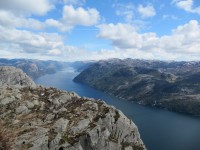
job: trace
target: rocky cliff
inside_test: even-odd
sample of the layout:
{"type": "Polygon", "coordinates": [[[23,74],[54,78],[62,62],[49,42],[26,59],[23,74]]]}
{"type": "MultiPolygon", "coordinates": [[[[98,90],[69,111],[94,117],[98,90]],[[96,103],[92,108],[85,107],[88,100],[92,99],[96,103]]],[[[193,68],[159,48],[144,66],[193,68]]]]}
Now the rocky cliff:
{"type": "MultiPolygon", "coordinates": [[[[10,86],[0,86],[0,149],[9,150],[52,150],[131,150],[145,150],[145,147],[141,139],[136,125],[120,111],[100,100],[96,100],[88,98],[79,97],[76,93],[63,91],[53,88],[47,88],[39,86],[26,86],[18,87],[12,85],[10,86]]],[[[13,73],[14,68],[11,69],[13,73]]]]}
{"type": "Polygon", "coordinates": [[[21,69],[18,69],[14,67],[8,66],[10,67],[6,66],[0,66],[0,87],[11,86],[35,86],[35,84],[30,77],[29,77],[24,73],[23,72],[21,69]]]}

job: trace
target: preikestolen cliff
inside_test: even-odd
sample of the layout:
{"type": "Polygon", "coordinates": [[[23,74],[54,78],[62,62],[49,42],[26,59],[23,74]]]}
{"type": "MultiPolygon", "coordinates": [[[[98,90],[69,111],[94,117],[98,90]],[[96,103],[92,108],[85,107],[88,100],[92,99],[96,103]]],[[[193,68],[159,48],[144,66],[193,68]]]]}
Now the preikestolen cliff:
{"type": "Polygon", "coordinates": [[[0,150],[200,150],[200,43],[200,0],[170,0],[166,1],[150,0],[133,1],[129,0],[109,0],[105,1],[96,0],[0,0],[0,150]]]}

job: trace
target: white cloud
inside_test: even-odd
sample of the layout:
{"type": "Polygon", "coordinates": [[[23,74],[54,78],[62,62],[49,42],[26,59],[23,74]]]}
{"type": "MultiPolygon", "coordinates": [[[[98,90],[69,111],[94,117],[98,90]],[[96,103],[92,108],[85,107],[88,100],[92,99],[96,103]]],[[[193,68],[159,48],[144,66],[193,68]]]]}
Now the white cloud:
{"type": "Polygon", "coordinates": [[[148,4],[150,5],[142,6],[144,5],[139,5],[138,7],[138,11],[141,15],[141,16],[145,18],[148,17],[152,17],[156,15],[156,12],[153,6],[154,5],[148,4]]]}
{"type": "Polygon", "coordinates": [[[177,6],[178,7],[187,11],[190,11],[192,7],[193,3],[193,1],[191,0],[175,0],[174,2],[177,6]]]}
{"type": "Polygon", "coordinates": [[[0,25],[2,25],[2,26],[11,28],[12,26],[12,28],[17,27],[29,28],[34,29],[44,29],[44,24],[41,22],[35,19],[30,18],[26,18],[18,16],[16,16],[11,12],[3,10],[0,10],[0,25]]]}
{"type": "Polygon", "coordinates": [[[74,26],[74,25],[78,25],[89,26],[94,25],[99,21],[100,17],[99,18],[99,13],[96,9],[92,8],[87,9],[87,10],[81,7],[79,7],[76,9],[72,6],[66,6],[68,5],[64,6],[63,11],[63,19],[62,17],[63,22],[67,23],[66,24],[74,26]]]}
{"type": "Polygon", "coordinates": [[[93,59],[92,56],[96,55],[96,54],[90,51],[88,51],[79,47],[72,46],[68,45],[65,45],[63,40],[61,36],[55,33],[34,33],[29,31],[3,27],[4,26],[0,26],[0,51],[1,57],[6,58],[26,58],[37,59],[48,60],[69,61],[82,60],[93,59]]]}
{"type": "Polygon", "coordinates": [[[33,1],[25,0],[27,1],[19,0],[20,1],[8,0],[6,1],[2,0],[0,3],[0,51],[1,57],[8,58],[18,58],[47,59],[68,61],[77,60],[86,60],[90,52],[82,48],[68,45],[64,44],[62,37],[59,33],[46,33],[45,30],[47,27],[52,26],[57,28],[62,31],[70,31],[75,25],[90,26],[94,25],[99,22],[100,17],[99,12],[95,9],[91,8],[85,9],[81,7],[67,6],[67,5],[63,8],[63,12],[62,17],[58,20],[48,19],[44,22],[37,20],[32,18],[32,15],[43,15],[49,11],[53,6],[46,0],[39,0],[33,1]],[[28,29],[34,29],[38,30],[37,32],[31,31],[26,30],[28,29]],[[33,5],[33,2],[38,2],[38,5],[43,5],[41,6],[33,5]],[[40,29],[44,32],[39,32],[40,29]]]}
{"type": "Polygon", "coordinates": [[[125,3],[115,3],[117,4],[113,4],[112,6],[115,10],[116,15],[119,16],[123,17],[125,22],[134,26],[137,30],[141,30],[149,27],[149,22],[146,21],[144,16],[142,15],[138,12],[138,7],[140,6],[136,7],[133,3],[123,4],[125,3]]]}
{"type": "Polygon", "coordinates": [[[132,4],[124,4],[118,3],[112,6],[114,7],[116,11],[116,15],[124,17],[126,22],[132,22],[133,20],[133,19],[135,12],[134,13],[135,9],[135,6],[132,4]]]}
{"type": "Polygon", "coordinates": [[[51,49],[53,50],[49,50],[49,54],[55,56],[55,55],[59,55],[62,54],[61,50],[57,49],[51,49]]]}
{"type": "Polygon", "coordinates": [[[47,13],[47,12],[53,8],[53,6],[50,2],[49,0],[18,0],[1,0],[0,3],[0,9],[7,10],[8,10],[14,13],[14,14],[23,15],[29,15],[33,14],[38,15],[43,15],[47,13]]]}
{"type": "Polygon", "coordinates": [[[54,27],[58,29],[58,30],[62,32],[69,31],[74,27],[70,25],[66,25],[62,22],[57,20],[51,19],[47,19],[45,22],[45,25],[46,23],[47,27],[49,26],[50,27],[54,27]]]}
{"type": "Polygon", "coordinates": [[[173,4],[174,4],[179,8],[191,13],[196,13],[200,15],[200,6],[196,7],[193,6],[193,2],[194,4],[193,0],[173,0],[172,3],[173,4]]]}
{"type": "MultiPolygon", "coordinates": [[[[165,59],[199,59],[200,55],[200,27],[198,21],[193,20],[186,24],[179,26],[172,31],[171,35],[168,35],[159,37],[154,33],[139,33],[135,25],[136,19],[134,13],[140,13],[143,18],[153,16],[157,13],[156,12],[152,5],[141,6],[134,8],[134,5],[126,5],[114,6],[120,8],[116,11],[117,15],[124,17],[127,23],[127,24],[120,23],[116,24],[102,24],[97,26],[100,31],[98,37],[110,40],[113,46],[113,50],[104,49],[93,51],[89,51],[83,48],[69,45],[66,45],[59,33],[45,33],[45,27],[54,27],[62,31],[71,31],[76,25],[87,26],[92,26],[98,24],[101,18],[99,12],[93,8],[82,8],[79,0],[62,0],[58,1],[66,4],[61,11],[62,15],[60,19],[56,20],[52,18],[48,18],[43,22],[32,18],[32,15],[44,15],[53,8],[53,1],[43,0],[17,0],[0,0],[0,51],[1,57],[12,58],[18,58],[22,57],[26,58],[47,59],[70,61],[75,60],[102,59],[117,57],[118,58],[128,58],[126,57],[137,58],[152,59],[156,58],[165,59]],[[41,30],[44,32],[34,32],[28,31],[23,28],[41,30]]],[[[176,0],[174,3],[180,8],[184,9],[189,12],[197,13],[199,7],[194,8],[191,0],[184,3],[183,0],[176,0]]],[[[164,18],[168,18],[173,16],[165,15],[164,18]]],[[[80,1],[83,3],[86,1],[82,0],[80,1]]]]}
{"type": "Polygon", "coordinates": [[[75,8],[71,5],[65,5],[63,9],[63,11],[62,18],[60,20],[48,19],[46,20],[46,24],[50,26],[58,28],[61,31],[67,31],[71,30],[74,26],[78,25],[87,26],[91,26],[97,24],[100,19],[100,17],[99,12],[95,9],[93,8],[85,9],[81,7],[75,8]]]}
{"type": "Polygon", "coordinates": [[[116,15],[119,16],[123,17],[125,22],[134,26],[137,30],[141,30],[147,28],[148,28],[149,24],[149,22],[145,21],[145,17],[138,12],[138,9],[139,5],[138,7],[136,6],[132,3],[125,4],[123,3],[115,3],[117,4],[113,4],[112,6],[115,10],[116,15]]]}
{"type": "Polygon", "coordinates": [[[25,28],[30,29],[41,30],[45,28],[45,24],[42,22],[31,17],[33,15],[44,15],[53,8],[54,8],[53,4],[48,0],[16,0],[1,0],[0,3],[0,25],[9,28],[25,28]]]}
{"type": "Polygon", "coordinates": [[[107,59],[112,58],[119,58],[123,59],[128,58],[137,58],[148,59],[152,59],[154,58],[152,54],[153,53],[147,53],[149,52],[144,53],[140,51],[135,49],[136,50],[130,49],[122,49],[124,50],[116,48],[112,50],[107,49],[103,49],[92,53],[90,54],[88,59],[93,60],[107,59]]]}
{"type": "Polygon", "coordinates": [[[184,25],[180,26],[173,30],[171,35],[158,37],[155,33],[145,33],[141,34],[136,31],[134,27],[128,24],[121,24],[119,23],[115,25],[113,24],[103,24],[99,26],[100,32],[98,37],[111,40],[114,48],[122,51],[126,54],[128,53],[134,55],[134,53],[143,58],[143,56],[155,58],[168,59],[195,59],[200,57],[200,26],[197,20],[191,20],[190,22],[184,25]]]}
{"type": "Polygon", "coordinates": [[[117,47],[122,49],[127,48],[141,48],[148,45],[148,43],[151,43],[158,39],[157,38],[155,33],[147,33],[141,34],[137,33],[136,29],[131,25],[129,24],[125,24],[119,23],[115,25],[113,24],[105,24],[98,26],[100,30],[100,34],[98,35],[100,38],[104,38],[109,39],[112,41],[113,45],[117,47]]]}
{"type": "Polygon", "coordinates": [[[160,38],[160,46],[163,50],[165,47],[166,51],[170,51],[178,53],[188,53],[186,54],[194,53],[199,55],[200,53],[200,48],[199,50],[200,44],[200,27],[198,21],[194,20],[191,20],[190,22],[184,25],[180,26],[179,26],[175,29],[173,31],[171,36],[164,36],[160,38]]]}
{"type": "MultiPolygon", "coordinates": [[[[45,50],[50,50],[61,47],[63,45],[62,40],[60,36],[56,34],[40,33],[34,33],[27,31],[24,30],[10,29],[0,26],[0,33],[1,31],[0,38],[0,43],[6,45],[10,46],[14,45],[16,47],[14,47],[13,51],[18,50],[22,53],[41,53],[39,54],[46,53],[45,50]]],[[[3,49],[2,46],[1,48],[3,49]]],[[[12,52],[12,49],[10,49],[11,50],[12,52]]]]}
{"type": "MultiPolygon", "coordinates": [[[[66,5],[63,7],[62,18],[61,18],[57,20],[49,18],[47,19],[43,22],[32,18],[31,14],[34,14],[41,15],[45,13],[50,10],[53,6],[51,6],[53,5],[48,3],[48,0],[42,0],[37,4],[40,5],[40,2],[42,6],[36,7],[37,5],[32,6],[34,1],[30,0],[26,0],[26,1],[27,2],[23,3],[22,4],[23,0],[19,0],[18,2],[10,0],[6,1],[2,0],[3,1],[0,1],[1,6],[0,7],[0,25],[5,27],[14,28],[23,28],[39,30],[43,30],[46,28],[50,27],[54,27],[63,32],[72,30],[76,25],[89,26],[91,26],[97,24],[100,19],[100,17],[99,13],[96,9],[92,8],[85,9],[81,7],[75,8],[71,5],[66,5]],[[9,2],[12,4],[8,5],[8,3],[9,2]],[[40,10],[40,7],[44,7],[43,9],[41,8],[40,10]],[[30,1],[30,3],[26,3],[29,1],[30,1]],[[29,8],[31,7],[32,9],[29,8]]],[[[71,2],[72,4],[72,1],[65,1],[67,4],[67,2],[71,2]]]]}
{"type": "Polygon", "coordinates": [[[142,34],[137,32],[134,27],[128,24],[103,24],[98,26],[100,30],[99,37],[112,41],[113,46],[113,50],[105,49],[93,51],[89,51],[82,48],[73,46],[65,45],[63,40],[61,36],[57,34],[49,33],[35,33],[28,31],[23,30],[11,29],[0,26],[0,49],[1,57],[12,58],[21,58],[19,57],[42,59],[48,59],[68,61],[81,60],[95,60],[111,58],[128,58],[126,57],[135,58],[149,59],[174,60],[195,60],[199,59],[200,55],[200,25],[196,20],[192,20],[186,24],[179,26],[173,30],[171,35],[158,37],[155,33],[144,33],[142,34]]]}

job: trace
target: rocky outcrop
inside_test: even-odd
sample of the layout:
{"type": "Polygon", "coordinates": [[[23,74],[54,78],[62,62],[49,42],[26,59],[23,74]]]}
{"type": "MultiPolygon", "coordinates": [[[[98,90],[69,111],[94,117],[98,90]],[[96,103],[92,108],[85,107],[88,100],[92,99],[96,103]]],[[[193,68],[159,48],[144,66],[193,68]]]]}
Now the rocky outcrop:
{"type": "Polygon", "coordinates": [[[20,69],[14,68],[16,67],[6,66],[0,66],[0,86],[28,86],[35,86],[35,84],[30,77],[29,77],[20,69]]]}
{"type": "Polygon", "coordinates": [[[75,92],[68,92],[52,88],[47,88],[39,86],[0,86],[0,149],[7,150],[75,150],[144,150],[146,149],[141,139],[136,125],[122,113],[122,112],[100,100],[96,100],[89,98],[79,97],[75,92]]]}

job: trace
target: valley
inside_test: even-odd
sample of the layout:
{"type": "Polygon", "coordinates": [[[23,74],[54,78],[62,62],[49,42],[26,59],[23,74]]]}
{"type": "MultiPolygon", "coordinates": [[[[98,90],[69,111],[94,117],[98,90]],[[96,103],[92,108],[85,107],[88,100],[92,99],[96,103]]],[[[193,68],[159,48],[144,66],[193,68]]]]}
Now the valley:
{"type": "Polygon", "coordinates": [[[90,87],[84,84],[79,83],[71,81],[80,73],[75,71],[71,68],[65,69],[67,70],[60,71],[54,74],[48,74],[37,79],[36,83],[41,85],[55,87],[62,90],[73,91],[84,97],[90,97],[94,98],[98,100],[104,100],[107,104],[115,106],[116,108],[120,110],[137,125],[142,139],[145,145],[148,150],[193,150],[200,150],[199,138],[200,140],[200,121],[199,117],[194,117],[190,115],[185,115],[178,113],[176,113],[159,108],[146,106],[138,104],[137,103],[121,99],[96,89],[90,87]]]}

